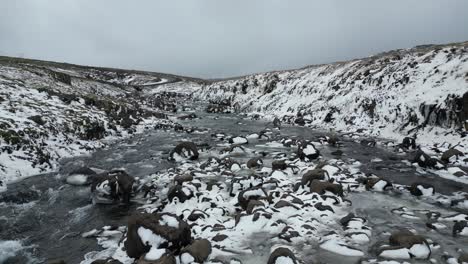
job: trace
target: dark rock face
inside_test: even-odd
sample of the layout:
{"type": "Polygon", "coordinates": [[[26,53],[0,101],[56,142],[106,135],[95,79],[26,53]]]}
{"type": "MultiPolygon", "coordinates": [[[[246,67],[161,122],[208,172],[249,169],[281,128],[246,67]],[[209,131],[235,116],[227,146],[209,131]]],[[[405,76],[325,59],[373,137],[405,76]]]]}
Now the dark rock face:
{"type": "Polygon", "coordinates": [[[182,249],[181,254],[183,258],[184,254],[188,254],[192,257],[193,257],[195,262],[198,263],[203,263],[208,257],[211,253],[212,249],[211,243],[206,239],[198,239],[193,241],[190,245],[182,249]]]}
{"type": "Polygon", "coordinates": [[[460,151],[456,149],[452,148],[450,149],[449,149],[442,154],[441,160],[445,162],[445,163],[449,163],[452,158],[456,158],[457,160],[460,156],[464,156],[463,152],[460,151]]]}
{"type": "Polygon", "coordinates": [[[272,252],[268,260],[267,264],[280,264],[280,262],[277,262],[278,258],[285,258],[290,259],[290,260],[292,263],[297,264],[298,262],[295,256],[292,251],[287,248],[281,247],[279,247],[272,252]]]}
{"type": "Polygon", "coordinates": [[[454,127],[463,130],[468,131],[468,125],[465,120],[468,120],[468,91],[462,96],[448,95],[444,102],[441,104],[421,104],[419,108],[420,113],[423,115],[424,119],[423,123],[420,125],[424,127],[428,125],[433,126],[445,127],[447,128],[454,127]]]}
{"type": "Polygon", "coordinates": [[[184,158],[191,160],[195,160],[198,159],[199,153],[197,149],[197,146],[192,142],[181,142],[172,150],[170,154],[170,158],[174,160],[174,155],[176,154],[181,157],[184,158]]]}
{"type": "Polygon", "coordinates": [[[101,199],[112,201],[121,201],[125,203],[129,203],[133,190],[134,178],[126,173],[125,171],[119,170],[113,170],[106,173],[101,174],[93,175],[91,179],[92,182],[91,187],[91,192],[93,193],[95,201],[99,203],[101,199]]]}
{"type": "Polygon", "coordinates": [[[103,123],[96,121],[94,121],[90,123],[85,125],[84,129],[84,133],[80,134],[81,139],[86,140],[96,140],[104,138],[107,134],[106,129],[103,123]]]}
{"type": "Polygon", "coordinates": [[[158,213],[154,214],[142,213],[133,214],[128,220],[127,230],[127,239],[124,244],[125,249],[128,255],[133,258],[139,258],[150,250],[152,246],[160,248],[167,248],[167,249],[175,252],[179,252],[181,248],[190,244],[191,240],[191,233],[189,225],[184,221],[179,219],[176,215],[168,213],[158,213]],[[151,245],[147,238],[144,237],[150,232],[162,238],[160,245],[151,245]]]}
{"type": "Polygon", "coordinates": [[[310,185],[310,191],[313,192],[320,194],[325,194],[326,191],[330,191],[336,195],[343,196],[343,189],[341,185],[328,182],[327,181],[313,180],[310,185]]]}
{"type": "Polygon", "coordinates": [[[210,104],[207,106],[206,111],[208,113],[231,113],[232,111],[232,106],[230,101],[225,99],[224,99],[220,101],[210,101],[210,104]]]}
{"type": "Polygon", "coordinates": [[[32,116],[28,117],[28,119],[29,119],[36,123],[36,124],[41,125],[41,126],[46,124],[46,121],[41,117],[43,116],[38,115],[32,116]]]}
{"type": "Polygon", "coordinates": [[[416,149],[416,142],[415,138],[407,137],[405,137],[402,142],[401,145],[403,148],[408,149],[416,149]]]}

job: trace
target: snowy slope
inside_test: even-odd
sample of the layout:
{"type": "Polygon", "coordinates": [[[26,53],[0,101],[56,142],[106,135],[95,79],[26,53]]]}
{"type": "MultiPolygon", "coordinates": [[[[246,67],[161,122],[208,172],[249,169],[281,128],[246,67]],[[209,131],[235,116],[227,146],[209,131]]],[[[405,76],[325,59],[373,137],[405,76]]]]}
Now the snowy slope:
{"type": "Polygon", "coordinates": [[[128,136],[145,128],[152,128],[158,123],[173,123],[166,119],[165,110],[172,110],[175,106],[174,100],[170,95],[158,96],[166,90],[157,85],[170,85],[186,87],[190,81],[182,82],[183,77],[178,78],[168,75],[161,75],[152,73],[85,67],[20,59],[0,57],[0,191],[5,189],[6,183],[36,174],[53,170],[60,158],[85,154],[96,148],[105,146],[106,140],[128,136]]]}
{"type": "Polygon", "coordinates": [[[468,42],[441,46],[427,46],[389,52],[363,59],[309,67],[297,70],[257,74],[230,80],[219,81],[205,86],[196,93],[196,97],[214,101],[228,99],[240,111],[265,114],[271,117],[276,116],[293,121],[298,113],[302,114],[306,120],[310,120],[311,126],[347,131],[364,130],[367,134],[381,137],[399,139],[403,136],[417,134],[418,141],[429,143],[446,140],[456,142],[462,140],[459,135],[468,129],[468,107],[468,42]]]}

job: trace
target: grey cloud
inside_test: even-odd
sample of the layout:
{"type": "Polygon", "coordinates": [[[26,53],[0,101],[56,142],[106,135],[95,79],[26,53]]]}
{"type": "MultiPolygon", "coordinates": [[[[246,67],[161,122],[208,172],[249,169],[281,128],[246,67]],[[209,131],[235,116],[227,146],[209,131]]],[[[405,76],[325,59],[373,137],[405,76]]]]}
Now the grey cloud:
{"type": "Polygon", "coordinates": [[[289,1],[271,0],[240,0],[234,1],[212,0],[131,1],[117,0],[55,0],[43,1],[33,0],[7,1],[0,3],[0,55],[20,56],[82,64],[139,69],[210,78],[232,76],[278,69],[296,68],[311,64],[325,63],[366,56],[390,49],[411,47],[419,44],[455,42],[468,40],[468,0],[398,0],[388,1],[366,0],[355,1],[345,0],[293,0],[289,1]]]}

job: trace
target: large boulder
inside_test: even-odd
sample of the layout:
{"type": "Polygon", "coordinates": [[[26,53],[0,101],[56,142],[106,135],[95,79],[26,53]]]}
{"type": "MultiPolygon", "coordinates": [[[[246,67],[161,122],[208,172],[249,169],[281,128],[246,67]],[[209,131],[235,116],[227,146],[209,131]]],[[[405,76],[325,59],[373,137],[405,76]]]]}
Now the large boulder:
{"type": "Polygon", "coordinates": [[[138,259],[148,253],[154,253],[159,250],[166,249],[175,252],[179,252],[185,246],[189,245],[192,240],[190,226],[184,221],[175,215],[170,213],[155,213],[151,214],[147,213],[137,213],[129,217],[128,222],[126,239],[124,243],[124,247],[129,257],[136,258],[138,259]]]}
{"type": "Polygon", "coordinates": [[[97,203],[112,203],[117,201],[121,201],[125,203],[129,203],[133,190],[134,178],[126,173],[124,170],[116,169],[105,173],[99,174],[92,176],[91,191],[93,195],[93,201],[97,203]]]}
{"type": "Polygon", "coordinates": [[[196,145],[192,142],[180,142],[170,153],[170,159],[173,160],[181,160],[185,159],[194,160],[198,159],[199,155],[199,153],[196,145]]]}

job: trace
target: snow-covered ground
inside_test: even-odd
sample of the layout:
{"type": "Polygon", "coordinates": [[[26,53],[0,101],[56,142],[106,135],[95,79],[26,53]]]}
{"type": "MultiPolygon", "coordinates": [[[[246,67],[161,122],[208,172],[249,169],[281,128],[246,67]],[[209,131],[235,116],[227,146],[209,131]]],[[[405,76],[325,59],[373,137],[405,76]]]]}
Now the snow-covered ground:
{"type": "MultiPolygon", "coordinates": [[[[83,155],[97,148],[105,146],[108,140],[129,136],[146,128],[153,128],[156,123],[171,123],[171,121],[163,119],[165,109],[171,99],[167,97],[159,98],[157,94],[165,91],[165,82],[178,83],[177,79],[160,77],[156,74],[104,70],[99,68],[77,67],[51,63],[45,63],[1,58],[0,63],[0,191],[5,190],[7,183],[29,176],[54,170],[60,158],[83,155]],[[157,84],[164,85],[160,88],[157,84]]],[[[195,86],[190,81],[187,85],[195,86]]]]}
{"type": "Polygon", "coordinates": [[[194,95],[200,99],[217,100],[228,99],[237,110],[265,115],[270,118],[277,117],[294,120],[299,113],[308,125],[345,132],[362,130],[365,134],[385,138],[400,140],[404,137],[416,135],[419,143],[428,144],[447,142],[454,144],[461,142],[464,147],[468,145],[468,137],[460,137],[468,128],[468,42],[444,46],[434,46],[389,52],[363,59],[308,67],[296,70],[256,74],[236,79],[216,82],[205,86],[194,95]]]}

